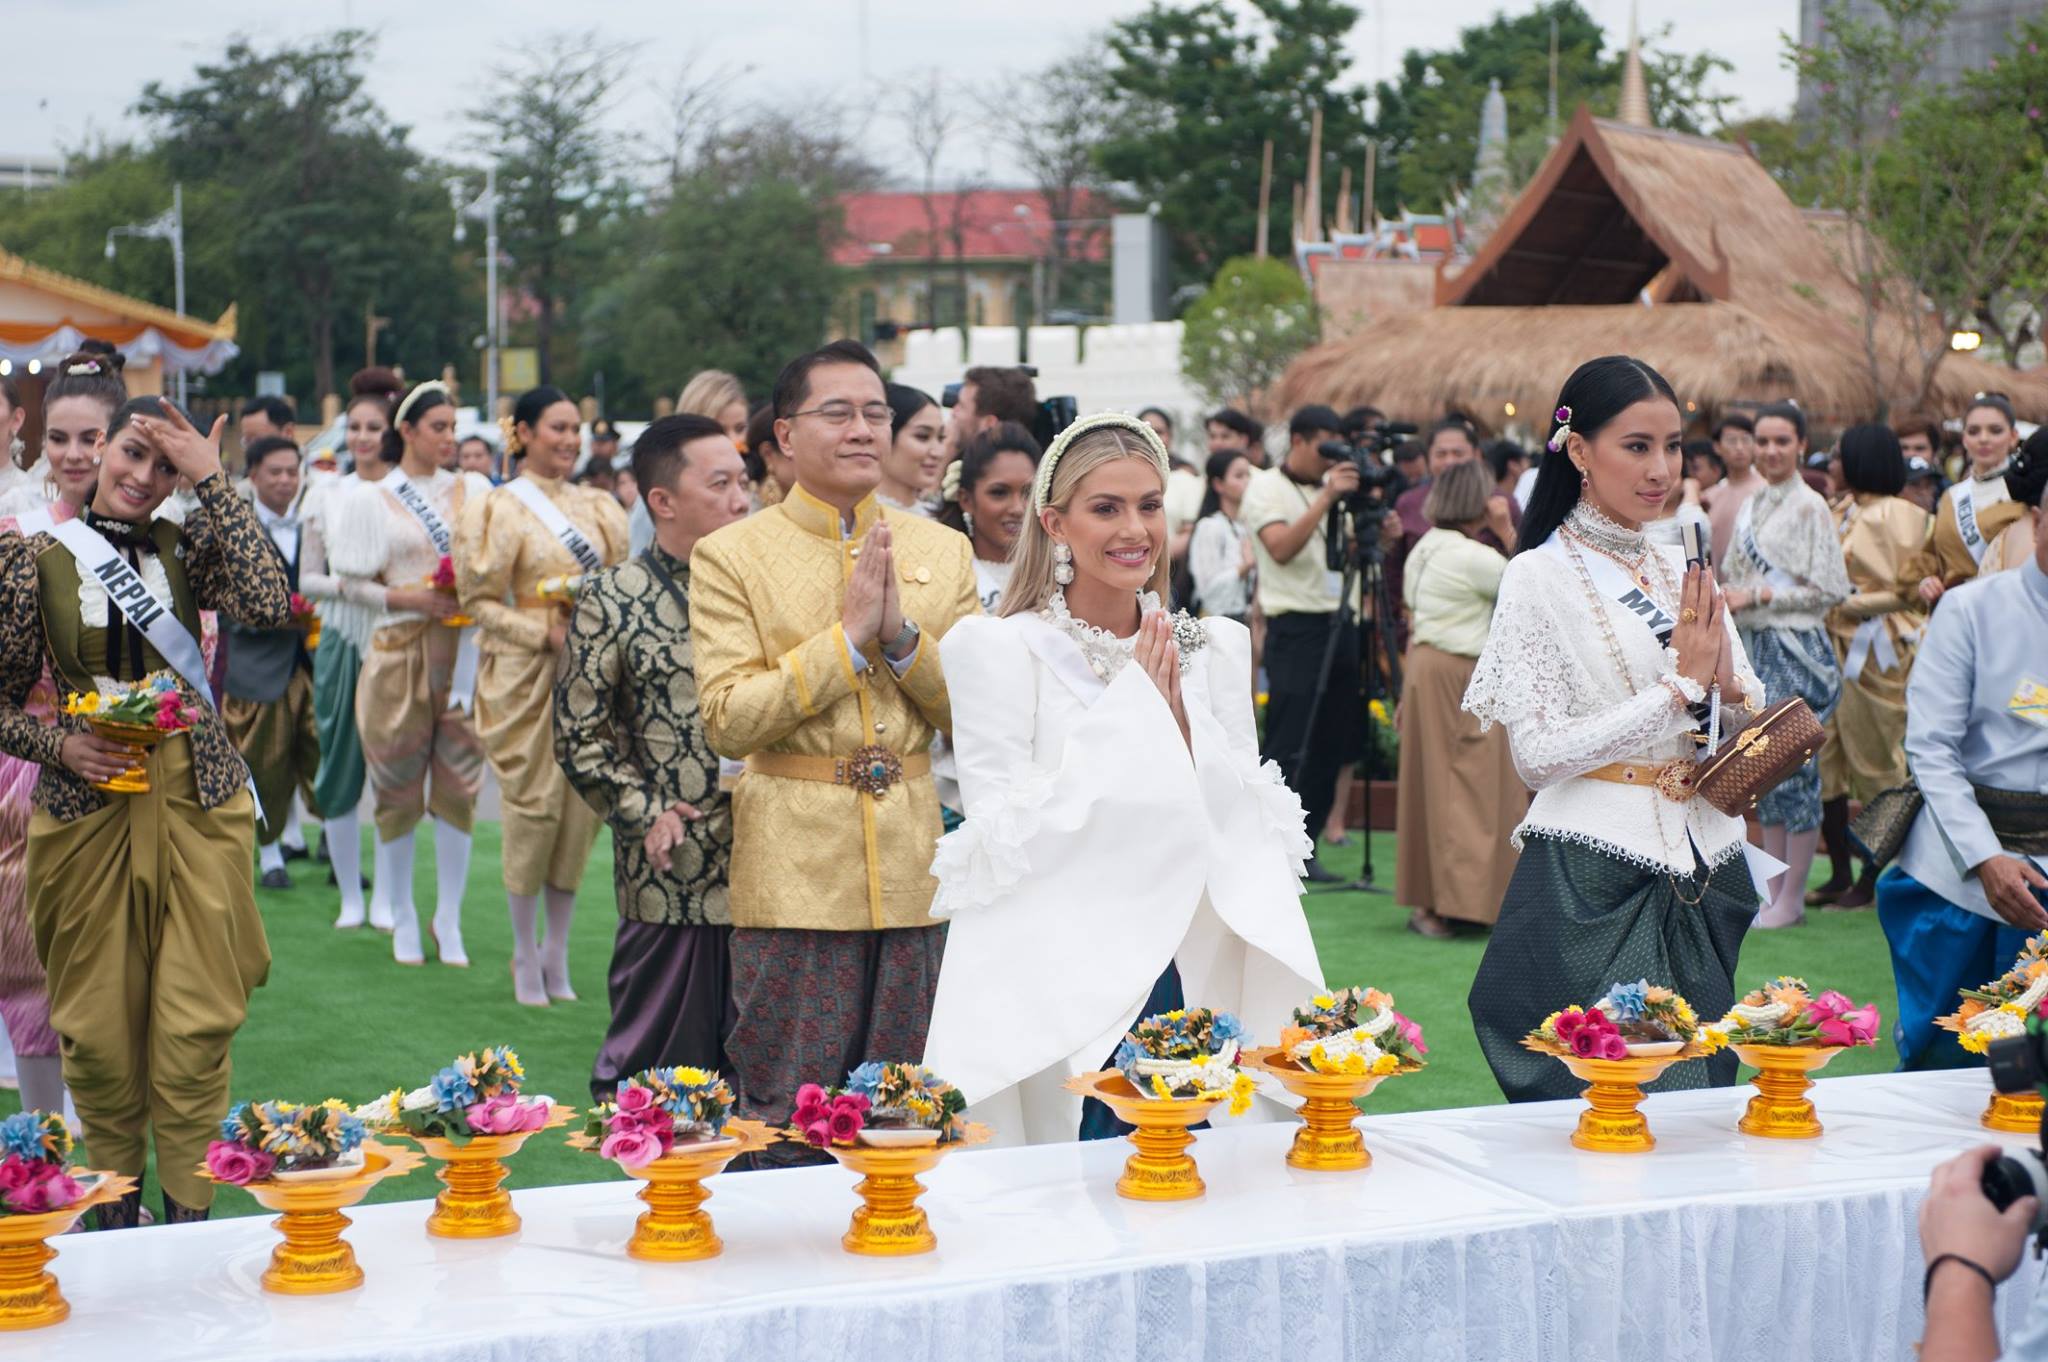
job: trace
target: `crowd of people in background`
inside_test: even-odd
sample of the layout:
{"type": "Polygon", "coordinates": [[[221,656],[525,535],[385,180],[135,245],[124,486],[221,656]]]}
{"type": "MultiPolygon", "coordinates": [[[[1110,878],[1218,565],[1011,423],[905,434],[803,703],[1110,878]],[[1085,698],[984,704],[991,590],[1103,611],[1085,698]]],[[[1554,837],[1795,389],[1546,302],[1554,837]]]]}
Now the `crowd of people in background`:
{"type": "MultiPolygon", "coordinates": [[[[386,931],[398,966],[470,966],[462,930],[473,820],[486,766],[500,790],[511,995],[530,1007],[571,1000],[567,928],[599,825],[610,824],[619,921],[593,1092],[658,1062],[730,1069],[747,1111],[774,1118],[796,1082],[877,1047],[916,1053],[940,970],[944,936],[928,919],[932,837],[970,812],[934,645],[960,617],[1004,614],[1020,569],[1064,583],[1041,474],[1055,430],[1027,369],[975,367],[941,397],[886,380],[862,348],[844,342],[795,361],[762,402],[726,372],[700,372],[634,441],[551,386],[521,394],[498,430],[457,436],[457,395],[374,368],[354,376],[332,440],[304,441],[289,400],[255,397],[236,416],[237,460],[168,400],[128,398],[114,348],[92,344],[62,364],[42,396],[40,449],[13,446],[0,508],[0,625],[11,627],[0,733],[0,1005],[31,1106],[76,1109],[102,1158],[138,1173],[148,1125],[163,1169],[191,1168],[213,1082],[165,1087],[216,1069],[267,960],[253,894],[173,874],[145,894],[160,914],[182,894],[208,897],[212,936],[154,960],[155,988],[112,1003],[117,954],[52,947],[59,905],[125,897],[163,866],[108,874],[80,857],[139,831],[140,808],[93,793],[115,756],[60,709],[59,693],[171,672],[194,704],[189,757],[161,796],[195,857],[253,858],[255,886],[290,888],[292,861],[327,861],[341,929],[386,931]],[[74,520],[161,598],[189,641],[124,625],[62,559],[19,552],[74,520]],[[860,784],[856,749],[881,782],[864,824],[820,823],[819,784],[860,784]],[[431,823],[436,899],[424,925],[412,892],[420,824],[431,823]],[[793,997],[848,999],[796,1048],[793,997]],[[204,1040],[172,1039],[187,1020],[150,1011],[171,996],[199,1000],[204,1040]],[[65,571],[77,621],[33,605],[65,571]],[[166,1036],[143,1081],[123,1035],[166,1036]],[[374,853],[363,866],[359,810],[368,808],[374,853]],[[850,875],[845,893],[787,894],[850,875]]],[[[1301,804],[1305,842],[1346,843],[1371,780],[1393,776],[1399,848],[1393,898],[1425,938],[1488,932],[1515,893],[1531,792],[1556,779],[1533,732],[1516,728],[1487,658],[1525,527],[1619,562],[1638,550],[1569,503],[1607,476],[1567,424],[1541,450],[1493,437],[1455,410],[1398,427],[1377,409],[1304,405],[1277,430],[1228,408],[1187,429],[1160,406],[1123,419],[1171,462],[1159,492],[1167,596],[1197,619],[1241,625],[1264,718],[1257,742],[1301,804]]],[[[1754,810],[1777,879],[1760,881],[1740,927],[1795,927],[1809,907],[1880,908],[1897,947],[1928,930],[1923,900],[1962,893],[1910,850],[1894,868],[1851,838],[1852,814],[1920,773],[1909,695],[1931,622],[1972,578],[2037,568],[2048,432],[2026,440],[2007,400],[1986,393],[1954,425],[1919,417],[1822,434],[1795,403],[1729,404],[1653,483],[1641,541],[1676,547],[1689,525],[1708,541],[1731,639],[1718,673],[1732,695],[1799,696],[1828,726],[1824,750],[1754,810]],[[1824,853],[1830,878],[1809,893],[1808,867],[1824,853]]],[[[1976,893],[2010,927],[2048,926],[2022,869],[1976,893]]],[[[166,1217],[203,1213],[211,1187],[167,1174],[166,1217]]],[[[0,434],[22,429],[21,394],[0,379],[0,434]]],[[[1971,966],[1993,943],[1949,926],[1971,966]]],[[[1307,881],[1347,883],[1311,853],[1307,881]]],[[[132,1199],[102,1219],[135,1224],[132,1199]]]]}

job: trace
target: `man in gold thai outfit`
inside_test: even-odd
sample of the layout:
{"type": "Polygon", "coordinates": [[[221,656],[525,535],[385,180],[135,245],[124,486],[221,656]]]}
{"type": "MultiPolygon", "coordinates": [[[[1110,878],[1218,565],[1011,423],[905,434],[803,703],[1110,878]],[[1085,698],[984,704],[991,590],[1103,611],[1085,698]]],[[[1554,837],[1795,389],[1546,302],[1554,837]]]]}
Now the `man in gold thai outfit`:
{"type": "Polygon", "coordinates": [[[928,872],[942,821],[927,754],[935,732],[951,728],[949,703],[938,654],[939,640],[957,619],[979,611],[969,542],[932,521],[880,507],[874,495],[892,420],[878,367],[866,348],[844,340],[790,362],[774,384],[775,438],[793,459],[797,483],[782,503],[705,538],[692,558],[691,614],[703,725],[712,750],[748,765],[734,792],[734,846],[730,886],[732,991],[736,1017],[726,1047],[742,1115],[786,1123],[800,1083],[836,1083],[862,1061],[915,1059],[922,1052],[945,936],[928,915],[936,884],[928,872]]]}

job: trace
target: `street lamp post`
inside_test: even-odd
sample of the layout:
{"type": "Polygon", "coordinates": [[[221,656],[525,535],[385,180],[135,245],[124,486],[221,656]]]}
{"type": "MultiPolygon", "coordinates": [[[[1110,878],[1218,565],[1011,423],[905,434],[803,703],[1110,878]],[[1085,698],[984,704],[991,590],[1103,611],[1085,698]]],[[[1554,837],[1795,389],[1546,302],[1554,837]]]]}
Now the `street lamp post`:
{"type": "MultiPolygon", "coordinates": [[[[184,226],[182,212],[182,184],[174,182],[172,206],[164,213],[146,223],[117,226],[107,232],[104,255],[111,261],[117,257],[116,238],[123,235],[168,241],[171,247],[174,273],[174,311],[182,318],[186,313],[184,226]]],[[[181,362],[176,368],[176,397],[182,407],[186,402],[188,387],[187,369],[181,362]]],[[[168,368],[170,352],[166,349],[166,362],[168,368]]]]}
{"type": "Polygon", "coordinates": [[[462,186],[460,180],[449,180],[449,187],[455,211],[454,239],[459,242],[465,239],[465,219],[481,221],[486,229],[486,261],[485,404],[482,415],[487,424],[496,421],[500,382],[499,361],[502,326],[498,280],[499,253],[498,204],[495,188],[495,166],[487,166],[484,190],[481,196],[465,204],[462,199],[462,186]]]}

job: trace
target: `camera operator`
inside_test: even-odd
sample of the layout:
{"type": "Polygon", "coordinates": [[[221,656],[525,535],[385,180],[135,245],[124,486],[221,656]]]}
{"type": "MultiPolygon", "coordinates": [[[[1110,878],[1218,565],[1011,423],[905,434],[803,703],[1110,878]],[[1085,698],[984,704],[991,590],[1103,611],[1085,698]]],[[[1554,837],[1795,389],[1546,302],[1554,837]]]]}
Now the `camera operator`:
{"type": "Polygon", "coordinates": [[[978,434],[1011,420],[1031,430],[1038,416],[1038,402],[1032,372],[1022,367],[975,366],[967,369],[952,401],[945,439],[946,462],[956,461],[969,442],[978,434]]]}
{"type": "MultiPolygon", "coordinates": [[[[1994,976],[2011,961],[2028,935],[2048,928],[2048,673],[2041,640],[2048,635],[2048,534],[2042,534],[2031,559],[2012,570],[1983,576],[1945,595],[1922,635],[1908,684],[1905,750],[1922,805],[1877,886],[1878,916],[1892,953],[1899,1003],[1895,1038],[1903,1070],[1940,1064],[1956,1047],[1935,1044],[1934,1018],[1952,1007],[1958,989],[1994,976]]],[[[2048,435],[2036,434],[2014,466],[2025,480],[2031,458],[2048,462],[2048,435]]],[[[1873,820],[1859,820],[1858,832],[1881,864],[1886,851],[1873,820]]],[[[2029,502],[2048,502],[2042,480],[2028,480],[2029,502]]]]}
{"type": "MultiPolygon", "coordinates": [[[[1985,1195],[1984,1178],[1987,1169],[2005,1153],[2000,1147],[1986,1144],[1936,1167],[1917,1218],[1925,1264],[1925,1333],[1920,1349],[1921,1362],[1991,1362],[2001,1356],[1994,1315],[1996,1287],[2015,1273],[2032,1232],[2039,1202],[2032,1196],[2021,1197],[2002,1211],[1985,1195]]],[[[2036,1359],[2048,1357],[2048,1322],[2042,1313],[2048,1297],[2037,1294],[2034,1308],[2005,1358],[2036,1359]]]]}
{"type": "MultiPolygon", "coordinates": [[[[1239,515],[1253,534],[1258,576],[1257,599],[1268,623],[1265,662],[1270,683],[1263,755],[1277,762],[1303,805],[1310,839],[1322,831],[1332,808],[1338,770],[1356,763],[1362,754],[1359,695],[1360,641],[1355,622],[1339,620],[1340,573],[1329,568],[1326,524],[1333,506],[1360,487],[1360,470],[1351,460],[1327,458],[1317,446],[1338,439],[1342,422],[1330,407],[1312,404],[1297,411],[1289,424],[1289,450],[1283,463],[1255,472],[1245,493],[1239,515]],[[1315,698],[1333,631],[1339,629],[1326,692],[1318,708],[1315,698]],[[1307,759],[1297,763],[1307,738],[1307,759]]],[[[1305,874],[1312,882],[1331,883],[1340,879],[1311,856],[1305,874]]]]}

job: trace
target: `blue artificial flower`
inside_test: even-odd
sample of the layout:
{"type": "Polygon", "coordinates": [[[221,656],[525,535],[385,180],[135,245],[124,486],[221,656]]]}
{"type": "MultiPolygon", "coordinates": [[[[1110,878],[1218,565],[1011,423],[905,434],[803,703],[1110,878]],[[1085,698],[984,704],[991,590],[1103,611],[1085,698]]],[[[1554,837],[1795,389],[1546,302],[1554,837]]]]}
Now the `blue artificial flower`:
{"type": "Polygon", "coordinates": [[[879,1062],[870,1061],[849,1072],[846,1082],[846,1089],[872,1098],[882,1082],[885,1066],[879,1062]]]}
{"type": "Polygon", "coordinates": [[[452,1065],[434,1075],[429,1084],[430,1089],[437,1101],[439,1111],[446,1112],[471,1105],[477,1100],[477,1088],[470,1077],[452,1065]]]}
{"type": "Polygon", "coordinates": [[[1643,1017],[1647,1004],[1647,980],[1640,980],[1632,984],[1616,983],[1609,989],[1607,999],[1617,1022],[1630,1022],[1639,1020],[1643,1017]]]}
{"type": "Polygon", "coordinates": [[[1214,1015],[1212,1026],[1212,1035],[1218,1043],[1242,1039],[1245,1033],[1241,1023],[1231,1013],[1217,1011],[1214,1015]]]}
{"type": "Polygon", "coordinates": [[[1128,1072],[1138,1057],[1138,1048],[1128,1036],[1118,1044],[1112,1060],[1111,1067],[1120,1071],[1128,1072]]]}
{"type": "Polygon", "coordinates": [[[220,1121],[220,1139],[230,1142],[239,1143],[242,1137],[242,1130],[237,1117],[231,1116],[220,1121]]]}
{"type": "Polygon", "coordinates": [[[15,1155],[28,1160],[38,1160],[45,1157],[41,1124],[32,1112],[22,1111],[0,1120],[0,1155],[15,1155]]]}
{"type": "Polygon", "coordinates": [[[336,1121],[335,1140],[336,1154],[346,1154],[361,1145],[365,1137],[365,1127],[362,1121],[351,1113],[339,1113],[336,1121]]]}

